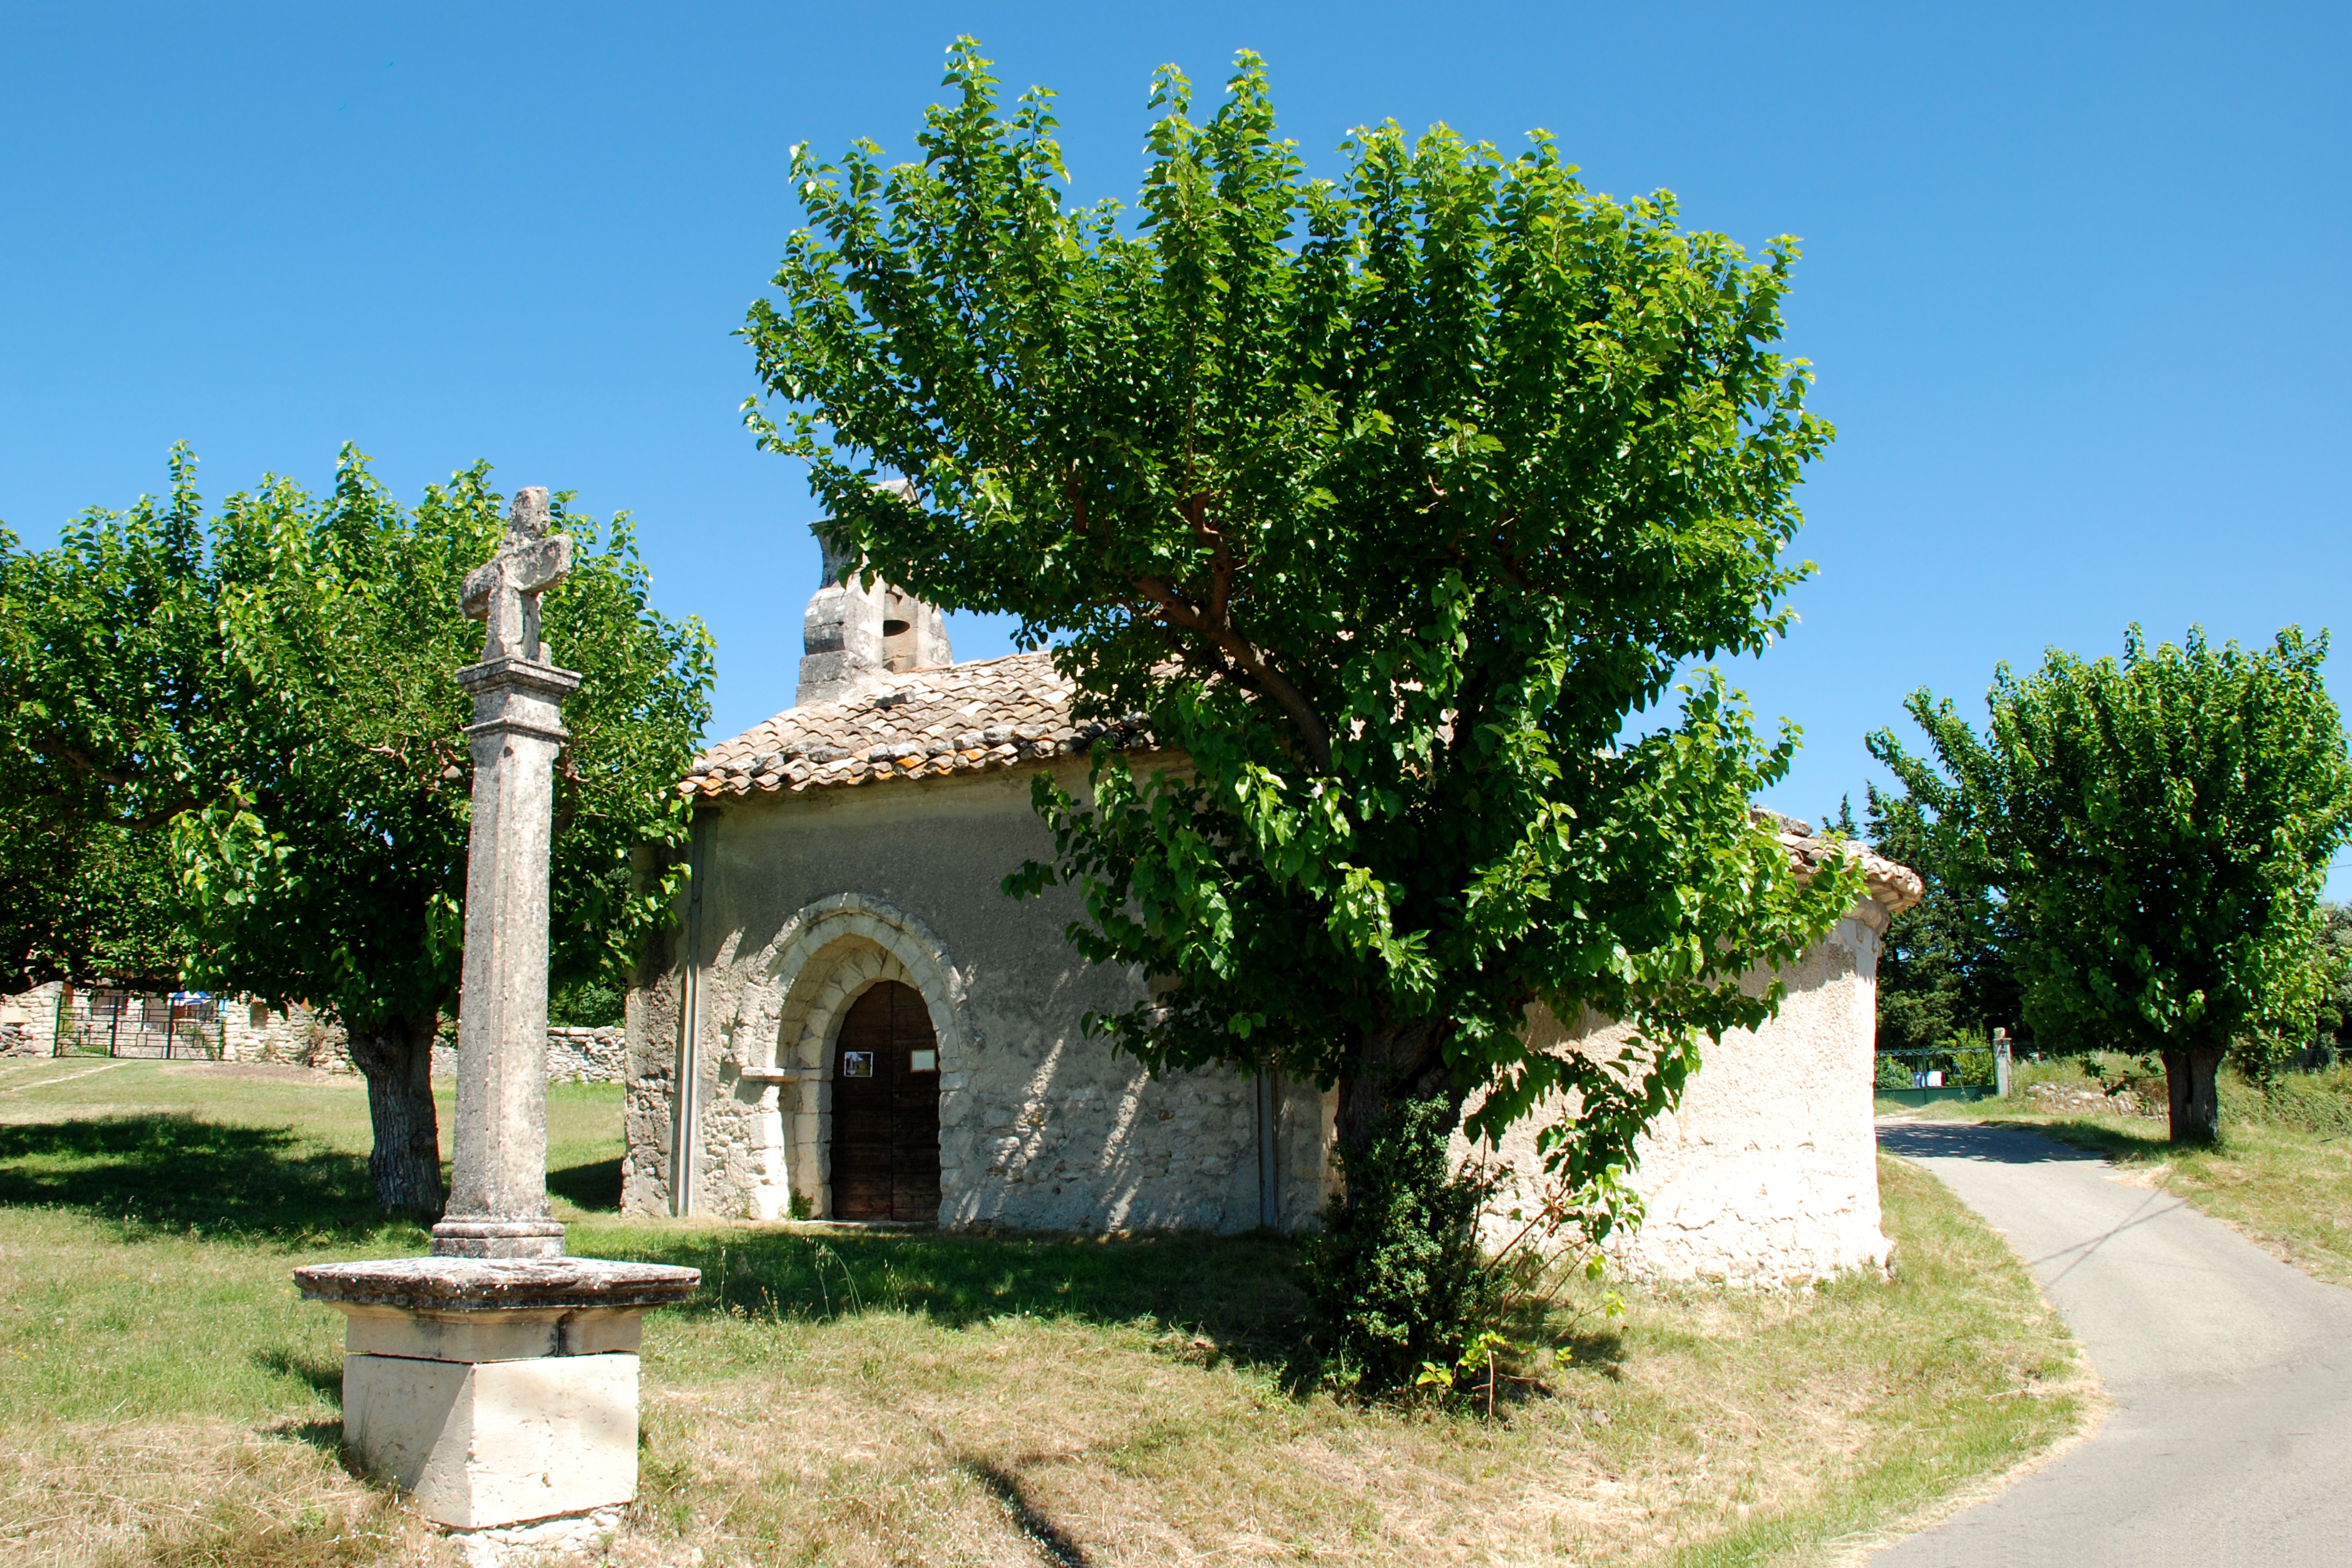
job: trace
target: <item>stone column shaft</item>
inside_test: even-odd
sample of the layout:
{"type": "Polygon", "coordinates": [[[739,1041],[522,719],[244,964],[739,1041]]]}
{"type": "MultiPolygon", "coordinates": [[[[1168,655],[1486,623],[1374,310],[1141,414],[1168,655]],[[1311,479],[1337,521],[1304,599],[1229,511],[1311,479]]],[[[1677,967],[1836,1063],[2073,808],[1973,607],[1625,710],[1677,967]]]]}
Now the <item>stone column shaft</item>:
{"type": "Polygon", "coordinates": [[[561,1258],[564,1226],[551,1218],[545,1185],[546,1150],[545,1051],[552,765],[567,736],[561,725],[561,701],[580,684],[579,674],[521,658],[505,657],[466,667],[458,678],[476,698],[476,723],[468,728],[474,768],[459,1032],[457,1101],[453,1130],[453,1183],[448,1212],[433,1232],[436,1254],[485,1258],[561,1258]]]}

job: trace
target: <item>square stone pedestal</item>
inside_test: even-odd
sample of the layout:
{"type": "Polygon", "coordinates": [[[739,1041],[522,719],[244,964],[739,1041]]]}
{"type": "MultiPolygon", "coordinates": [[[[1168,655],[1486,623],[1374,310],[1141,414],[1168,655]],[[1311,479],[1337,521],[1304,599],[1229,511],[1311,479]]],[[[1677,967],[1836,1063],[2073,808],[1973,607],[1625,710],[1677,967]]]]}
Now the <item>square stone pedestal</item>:
{"type": "Polygon", "coordinates": [[[581,1259],[519,1260],[431,1257],[317,1266],[294,1271],[303,1297],[335,1306],[348,1316],[342,1397],[346,1442],[362,1464],[411,1493],[421,1512],[453,1531],[478,1531],[584,1515],[633,1501],[637,1482],[638,1351],[644,1312],[687,1297],[699,1282],[696,1270],[581,1259]]]}

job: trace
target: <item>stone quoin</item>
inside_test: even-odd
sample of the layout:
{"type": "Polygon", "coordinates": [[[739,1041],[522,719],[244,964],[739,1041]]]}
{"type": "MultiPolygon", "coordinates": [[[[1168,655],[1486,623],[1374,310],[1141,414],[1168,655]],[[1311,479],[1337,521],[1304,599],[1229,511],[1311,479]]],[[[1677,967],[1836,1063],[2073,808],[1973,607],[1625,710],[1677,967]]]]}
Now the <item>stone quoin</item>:
{"type": "MultiPolygon", "coordinates": [[[[1095,742],[1150,751],[1141,716],[1077,716],[1073,689],[1042,653],[954,664],[934,612],[887,583],[864,587],[833,553],[809,608],[797,706],[700,755],[677,788],[697,805],[691,873],[675,931],[648,960],[630,998],[625,1210],[640,1214],[898,1219],[909,1201],[932,1223],[1085,1230],[1300,1228],[1316,1223],[1333,1187],[1332,1097],[1306,1083],[1210,1071],[1151,1075],[1082,1031],[1085,1014],[1119,1011],[1145,992],[1141,974],[1087,964],[1063,937],[1082,911],[1069,888],[1015,903],[998,885],[1025,858],[1051,858],[1051,838],[1029,806],[1032,776],[1045,770],[1079,790],[1095,742]],[[894,1019],[886,1039],[857,1013],[894,1019]]],[[[1680,1107],[1645,1137],[1636,1179],[1650,1218],[1615,1247],[1627,1268],[1653,1277],[1779,1283],[1885,1267],[1871,1123],[1875,965],[1888,919],[1921,894],[1912,871],[1766,817],[1801,872],[1832,852],[1860,855],[1870,892],[1823,943],[1782,976],[1788,998],[1774,1022],[1706,1048],[1680,1107]]],[[[1534,1007],[1528,1028],[1559,1049],[1617,1052],[1626,1031],[1605,1019],[1559,1021],[1534,1007]]],[[[1532,1171],[1536,1123],[1521,1122],[1499,1150],[1456,1150],[1532,1171]]]]}

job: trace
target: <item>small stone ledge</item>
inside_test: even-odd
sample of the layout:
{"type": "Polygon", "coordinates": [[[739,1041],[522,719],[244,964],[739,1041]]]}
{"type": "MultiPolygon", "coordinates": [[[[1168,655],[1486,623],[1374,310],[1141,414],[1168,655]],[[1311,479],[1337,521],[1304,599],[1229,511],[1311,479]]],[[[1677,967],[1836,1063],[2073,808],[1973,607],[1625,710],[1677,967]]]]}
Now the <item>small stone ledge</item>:
{"type": "Polygon", "coordinates": [[[698,1269],[578,1258],[540,1259],[493,1259],[424,1257],[309,1266],[292,1271],[304,1300],[440,1312],[659,1307],[684,1300],[699,1285],[698,1269]]]}

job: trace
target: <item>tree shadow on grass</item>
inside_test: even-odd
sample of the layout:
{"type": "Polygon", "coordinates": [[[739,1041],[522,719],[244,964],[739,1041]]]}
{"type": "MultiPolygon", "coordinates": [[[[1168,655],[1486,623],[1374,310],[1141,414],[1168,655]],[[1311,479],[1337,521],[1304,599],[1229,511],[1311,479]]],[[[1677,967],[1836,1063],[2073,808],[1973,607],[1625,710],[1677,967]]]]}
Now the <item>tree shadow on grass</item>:
{"type": "Polygon", "coordinates": [[[847,1233],[781,1228],[688,1235],[617,1229],[573,1239],[580,1249],[613,1258],[697,1267],[705,1278],[695,1298],[673,1310],[689,1316],[730,1316],[762,1321],[814,1321],[871,1310],[904,1311],[959,1329],[1002,1318],[1034,1317],[1131,1327],[1170,1340],[1169,1349],[1188,1358],[1279,1365],[1294,1361],[1300,1348],[1307,1305],[1297,1247],[1286,1238],[1172,1232],[1110,1237],[979,1231],[847,1233]]]}
{"type": "MultiPolygon", "coordinates": [[[[969,1457],[962,1463],[962,1468],[1005,1507],[1018,1531],[1035,1547],[1041,1558],[1062,1568],[1091,1568],[1092,1558],[1050,1518],[1035,1507],[1015,1469],[969,1457]]],[[[1033,1459],[1015,1462],[1018,1469],[1039,1461],[1033,1459]]]]}
{"type": "Polygon", "coordinates": [[[365,1481],[370,1478],[352,1462],[346,1449],[342,1425],[340,1419],[278,1422],[262,1429],[269,1435],[300,1442],[332,1458],[357,1479],[365,1481]]]}
{"type": "Polygon", "coordinates": [[[2045,1122],[1988,1118],[1982,1125],[2032,1134],[2078,1149],[2100,1155],[2119,1165],[2154,1165],[2187,1153],[2207,1152],[2214,1145],[2171,1144],[2167,1125],[2153,1123],[2147,1134],[2126,1130],[2089,1118],[2063,1118],[2045,1122]]]}
{"type": "Polygon", "coordinates": [[[342,1396],[342,1369],[340,1357],[331,1363],[282,1350],[253,1353],[249,1359],[253,1364],[266,1371],[303,1383],[340,1406],[342,1396]]]}
{"type": "Polygon", "coordinates": [[[551,1195],[562,1197],[585,1212],[618,1213],[622,1188],[622,1159],[617,1155],[611,1159],[572,1166],[561,1170],[551,1170],[547,1176],[547,1188],[551,1195]]]}
{"type": "Polygon", "coordinates": [[[127,1238],[192,1233],[319,1246],[370,1243],[412,1250],[424,1240],[420,1228],[390,1218],[378,1207],[365,1158],[307,1140],[290,1129],[212,1122],[184,1113],[158,1113],[0,1125],[0,1205],[75,1208],[120,1227],[127,1238]]]}

